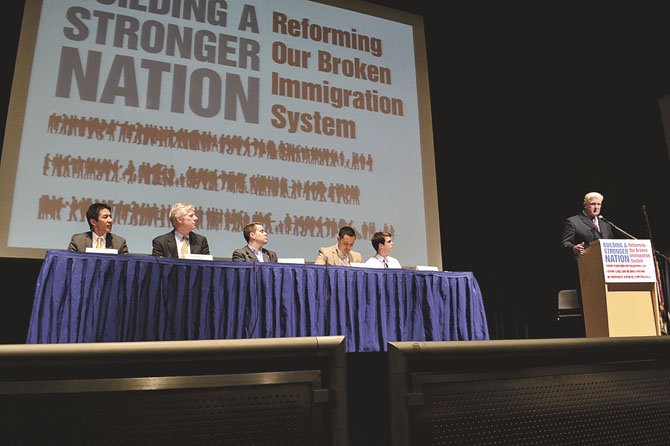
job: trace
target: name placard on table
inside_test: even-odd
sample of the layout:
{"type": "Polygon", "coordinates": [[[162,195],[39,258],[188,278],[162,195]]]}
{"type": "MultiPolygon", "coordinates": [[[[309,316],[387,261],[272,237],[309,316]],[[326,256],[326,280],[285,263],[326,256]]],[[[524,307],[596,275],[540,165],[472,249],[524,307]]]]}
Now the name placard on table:
{"type": "Polygon", "coordinates": [[[107,248],[86,248],[86,253],[108,254],[118,254],[118,250],[117,249],[107,248]]]}
{"type": "Polygon", "coordinates": [[[207,260],[212,261],[214,257],[210,254],[186,254],[185,258],[183,259],[190,260],[207,260]]]}
{"type": "Polygon", "coordinates": [[[277,262],[283,264],[305,264],[305,259],[303,258],[278,258],[277,262]]]}

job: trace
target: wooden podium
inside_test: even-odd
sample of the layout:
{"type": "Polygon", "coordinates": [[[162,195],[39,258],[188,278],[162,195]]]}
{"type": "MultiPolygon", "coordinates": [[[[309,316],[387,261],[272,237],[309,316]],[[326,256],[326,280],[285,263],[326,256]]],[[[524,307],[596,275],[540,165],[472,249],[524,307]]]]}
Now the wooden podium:
{"type": "MultiPolygon", "coordinates": [[[[628,243],[633,243],[633,252],[637,251],[636,246],[643,246],[648,240],[598,240],[591,243],[585,254],[578,258],[578,264],[582,297],[582,302],[586,337],[661,336],[659,318],[658,291],[656,287],[655,272],[653,282],[649,276],[649,270],[643,271],[641,265],[628,263],[630,256],[611,255],[607,253],[622,253],[627,252],[628,243]],[[615,263],[616,267],[613,275],[611,263],[612,259],[616,262],[621,259],[622,263],[615,263]],[[609,246],[622,247],[622,249],[609,249],[609,246]],[[606,244],[601,248],[601,242],[606,244]]],[[[640,247],[640,254],[633,254],[639,257],[647,257],[640,247]]],[[[653,252],[649,247],[649,252],[652,256],[653,266],[653,252]]]]}

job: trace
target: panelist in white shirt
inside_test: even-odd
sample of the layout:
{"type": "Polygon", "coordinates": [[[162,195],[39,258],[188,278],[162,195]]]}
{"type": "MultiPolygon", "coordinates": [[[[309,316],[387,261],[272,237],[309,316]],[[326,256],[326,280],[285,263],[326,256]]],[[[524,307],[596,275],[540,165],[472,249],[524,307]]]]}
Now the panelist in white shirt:
{"type": "Polygon", "coordinates": [[[119,254],[128,254],[128,249],[126,240],[122,237],[112,233],[113,220],[110,206],[104,203],[93,203],[89,207],[86,213],[86,218],[91,230],[86,232],[72,235],[67,251],[86,252],[86,248],[111,249],[116,249],[119,254]]]}
{"type": "Polygon", "coordinates": [[[365,262],[365,267],[382,268],[391,268],[398,269],[402,268],[399,262],[396,258],[390,256],[389,254],[393,251],[394,245],[391,234],[385,230],[380,232],[376,232],[371,239],[372,245],[376,252],[376,254],[365,262]]]}
{"type": "Polygon", "coordinates": [[[243,232],[244,237],[248,244],[242,248],[235,250],[232,255],[232,261],[249,262],[278,262],[278,255],[273,251],[262,247],[268,243],[268,234],[262,224],[257,222],[252,222],[244,227],[243,232]]]}

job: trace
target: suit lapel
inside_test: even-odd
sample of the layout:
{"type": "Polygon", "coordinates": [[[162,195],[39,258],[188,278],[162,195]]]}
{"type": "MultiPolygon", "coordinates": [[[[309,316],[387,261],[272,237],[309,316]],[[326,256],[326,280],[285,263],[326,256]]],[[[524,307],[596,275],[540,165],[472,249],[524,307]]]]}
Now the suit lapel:
{"type": "Polygon", "coordinates": [[[197,235],[193,232],[191,231],[189,234],[189,242],[190,252],[193,254],[197,254],[201,253],[201,246],[199,242],[200,240],[197,235]]]}
{"type": "Polygon", "coordinates": [[[253,252],[249,247],[248,245],[246,246],[245,247],[245,252],[247,257],[249,261],[254,262],[258,262],[258,260],[256,256],[253,252]]]}
{"type": "Polygon", "coordinates": [[[601,239],[602,239],[602,234],[599,228],[593,222],[588,216],[584,215],[583,218],[584,223],[586,224],[590,231],[593,231],[593,235],[596,240],[601,239]]]}
{"type": "Polygon", "coordinates": [[[599,233],[600,233],[600,231],[598,227],[596,227],[592,220],[588,216],[584,215],[582,215],[582,219],[583,223],[587,226],[589,230],[594,230],[599,233]]]}
{"type": "Polygon", "coordinates": [[[167,239],[167,243],[168,249],[171,254],[172,258],[179,258],[179,256],[177,250],[176,242],[175,237],[175,230],[171,231],[170,235],[167,239]]]}

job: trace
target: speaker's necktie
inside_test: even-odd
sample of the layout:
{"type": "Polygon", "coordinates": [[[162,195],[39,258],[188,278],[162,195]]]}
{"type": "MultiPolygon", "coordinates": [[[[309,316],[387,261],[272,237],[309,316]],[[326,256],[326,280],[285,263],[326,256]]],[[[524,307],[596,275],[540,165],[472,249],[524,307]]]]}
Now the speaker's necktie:
{"type": "Polygon", "coordinates": [[[383,260],[384,268],[388,268],[388,265],[387,260],[385,257],[383,260]]]}
{"type": "Polygon", "coordinates": [[[597,217],[593,219],[593,223],[596,229],[600,232],[599,224],[598,219],[597,217]]]}
{"type": "Polygon", "coordinates": [[[185,258],[188,253],[188,247],[189,241],[188,237],[183,237],[182,240],[182,244],[180,258],[185,258]]]}
{"type": "Polygon", "coordinates": [[[96,248],[99,249],[103,248],[103,241],[102,237],[98,237],[97,240],[96,244],[96,248]]]}

